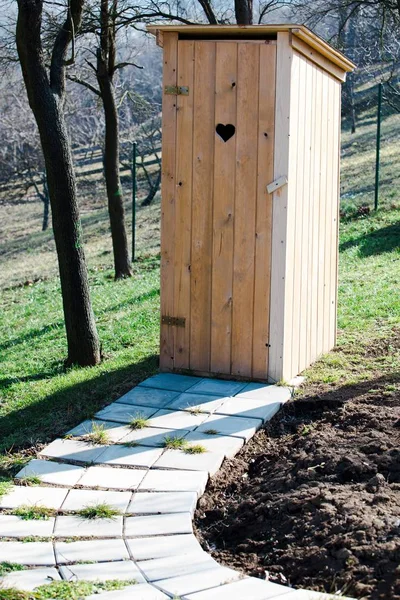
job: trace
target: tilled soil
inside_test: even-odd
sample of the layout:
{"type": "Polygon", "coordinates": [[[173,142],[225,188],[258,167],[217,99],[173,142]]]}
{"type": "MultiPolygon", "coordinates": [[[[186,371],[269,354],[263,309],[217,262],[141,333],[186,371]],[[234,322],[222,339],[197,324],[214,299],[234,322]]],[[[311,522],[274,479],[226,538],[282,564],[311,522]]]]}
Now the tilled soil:
{"type": "Polygon", "coordinates": [[[376,380],[332,389],[314,387],[313,395],[288,402],[267,426],[257,434],[235,459],[225,462],[220,472],[214,477],[200,501],[196,516],[197,533],[204,546],[220,562],[254,576],[293,586],[328,592],[340,592],[358,598],[400,600],[400,400],[399,379],[382,377],[376,380]]]}

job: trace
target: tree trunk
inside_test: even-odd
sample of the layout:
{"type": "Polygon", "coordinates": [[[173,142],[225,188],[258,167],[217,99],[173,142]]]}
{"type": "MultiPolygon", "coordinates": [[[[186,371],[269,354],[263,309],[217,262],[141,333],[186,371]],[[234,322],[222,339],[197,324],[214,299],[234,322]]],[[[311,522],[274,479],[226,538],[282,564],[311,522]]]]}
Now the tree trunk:
{"type": "Polygon", "coordinates": [[[154,183],[149,182],[150,184],[150,190],[146,198],[142,201],[141,206],[149,206],[153,200],[159,188],[161,180],[161,168],[157,174],[157,175],[154,183]]]}
{"type": "MultiPolygon", "coordinates": [[[[46,168],[48,189],[51,204],[54,236],[58,258],[68,349],[67,366],[74,364],[85,366],[97,364],[101,359],[100,345],[89,295],[89,288],[83,247],[81,227],[76,194],[76,185],[69,140],[67,134],[63,110],[64,91],[63,80],[63,72],[56,68],[58,63],[64,65],[65,53],[62,44],[67,47],[64,37],[53,53],[52,73],[49,81],[44,62],[40,34],[42,18],[42,6],[39,0],[18,0],[17,47],[30,106],[34,114],[38,126],[46,168]],[[59,50],[60,55],[55,56],[59,50]]],[[[59,37],[66,36],[68,32],[64,26],[59,37]]]]}
{"type": "Polygon", "coordinates": [[[103,161],[108,201],[108,207],[111,229],[114,259],[115,275],[116,279],[132,276],[125,222],[125,217],[119,171],[119,127],[117,107],[115,101],[113,84],[106,65],[101,56],[99,49],[97,63],[97,77],[103,103],[105,119],[105,144],[103,161]]]}
{"type": "Polygon", "coordinates": [[[46,175],[44,175],[43,184],[43,214],[42,231],[47,231],[49,222],[50,202],[49,194],[46,175]]]}
{"type": "Polygon", "coordinates": [[[251,25],[253,22],[253,0],[235,0],[235,13],[236,21],[238,25],[251,25]]]}

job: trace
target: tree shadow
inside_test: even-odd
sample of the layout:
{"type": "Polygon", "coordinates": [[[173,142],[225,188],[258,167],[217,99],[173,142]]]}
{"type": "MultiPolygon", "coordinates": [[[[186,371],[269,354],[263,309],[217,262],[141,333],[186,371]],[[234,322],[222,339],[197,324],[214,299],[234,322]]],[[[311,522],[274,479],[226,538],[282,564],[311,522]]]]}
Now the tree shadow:
{"type": "Polygon", "coordinates": [[[5,415],[0,418],[0,452],[22,449],[48,442],[58,436],[64,435],[67,430],[75,426],[85,419],[90,418],[101,408],[120,397],[143,380],[156,372],[158,365],[158,355],[153,354],[145,357],[140,361],[113,371],[105,371],[97,376],[59,390],[21,409],[17,409],[5,415]]]}
{"type": "Polygon", "coordinates": [[[356,246],[358,247],[358,254],[362,257],[367,257],[387,253],[400,248],[400,221],[388,226],[365,234],[347,241],[340,244],[339,249],[342,252],[356,246]]]}

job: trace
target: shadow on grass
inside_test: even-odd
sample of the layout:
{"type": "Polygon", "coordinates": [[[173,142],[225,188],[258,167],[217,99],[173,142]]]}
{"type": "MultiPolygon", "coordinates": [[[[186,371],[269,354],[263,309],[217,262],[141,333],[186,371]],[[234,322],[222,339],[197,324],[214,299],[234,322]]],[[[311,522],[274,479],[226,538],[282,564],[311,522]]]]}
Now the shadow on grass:
{"type": "Polygon", "coordinates": [[[400,248],[400,221],[388,226],[365,234],[359,237],[352,239],[340,244],[339,248],[341,252],[353,247],[357,246],[359,256],[366,257],[389,252],[400,248]]]}
{"type": "Polygon", "coordinates": [[[0,452],[22,449],[35,445],[48,442],[56,437],[64,434],[69,429],[85,419],[93,417],[94,413],[122,395],[156,371],[158,367],[158,355],[149,355],[140,361],[114,371],[103,372],[98,376],[62,389],[19,410],[14,411],[0,418],[0,452]]]}
{"type": "MultiPolygon", "coordinates": [[[[0,344],[0,351],[4,350],[22,343],[30,341],[43,336],[52,331],[65,326],[63,320],[55,323],[49,324],[39,329],[33,330],[25,334],[7,341],[0,344]]],[[[111,313],[155,297],[159,295],[159,287],[156,287],[142,294],[135,296],[113,306],[109,306],[101,310],[95,310],[95,316],[98,317],[107,313],[111,313]]]]}

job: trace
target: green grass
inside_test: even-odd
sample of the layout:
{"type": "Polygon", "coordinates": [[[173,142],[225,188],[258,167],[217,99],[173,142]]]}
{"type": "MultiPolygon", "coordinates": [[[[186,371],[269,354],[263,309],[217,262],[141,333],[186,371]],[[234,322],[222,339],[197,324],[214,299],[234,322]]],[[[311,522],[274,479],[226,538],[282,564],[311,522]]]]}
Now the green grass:
{"type": "Polygon", "coordinates": [[[83,581],[75,582],[59,581],[38,587],[35,591],[31,592],[20,591],[13,588],[7,589],[8,588],[0,589],[0,600],[48,600],[52,599],[63,600],[80,600],[87,596],[100,593],[104,591],[119,590],[136,583],[136,580],[119,581],[121,580],[110,580],[105,582],[99,582],[83,581]]]}
{"type": "Polygon", "coordinates": [[[167,435],[169,436],[165,436],[162,446],[169,449],[182,449],[186,447],[187,443],[187,442],[184,437],[175,436],[171,436],[167,435]]]}
{"type": "Polygon", "coordinates": [[[23,486],[37,486],[41,484],[41,478],[37,475],[28,475],[30,476],[23,477],[18,479],[18,483],[23,486]]]}
{"type": "Polygon", "coordinates": [[[24,570],[26,568],[22,565],[17,564],[13,563],[5,562],[0,562],[0,577],[4,577],[7,573],[24,570]]]}
{"type": "Polygon", "coordinates": [[[11,480],[4,477],[0,477],[0,497],[8,493],[10,490],[12,486],[12,484],[11,480]]]}
{"type": "Polygon", "coordinates": [[[133,417],[129,423],[129,427],[133,430],[137,430],[145,428],[148,425],[149,419],[145,417],[140,413],[133,417]]]}
{"type": "Polygon", "coordinates": [[[106,503],[98,503],[98,504],[85,507],[77,512],[77,515],[85,519],[113,519],[121,514],[119,510],[115,509],[111,506],[106,503]]]}
{"type": "Polygon", "coordinates": [[[54,514],[54,510],[40,505],[34,505],[30,506],[26,505],[23,505],[13,510],[13,514],[17,516],[24,520],[48,520],[54,514]]]}
{"type": "Polygon", "coordinates": [[[207,452],[206,448],[200,444],[195,444],[197,445],[186,445],[183,447],[183,451],[187,454],[199,454],[207,452]]]}
{"type": "Polygon", "coordinates": [[[89,441],[96,445],[106,445],[110,443],[110,436],[104,425],[92,422],[92,430],[88,433],[84,435],[85,440],[89,441]]]}
{"type": "Polygon", "coordinates": [[[24,453],[16,455],[15,451],[49,442],[57,436],[63,436],[68,429],[93,416],[100,408],[119,397],[141,381],[155,372],[157,368],[159,313],[159,276],[158,261],[151,258],[136,263],[134,278],[117,282],[110,279],[111,271],[92,271],[90,275],[92,298],[105,359],[98,367],[84,369],[76,368],[65,371],[63,365],[66,349],[59,281],[55,279],[40,282],[30,287],[21,287],[2,292],[0,317],[0,475],[14,475],[25,463],[24,453]]]}

